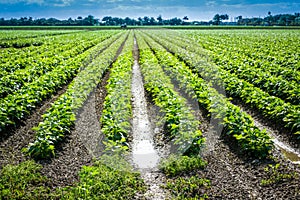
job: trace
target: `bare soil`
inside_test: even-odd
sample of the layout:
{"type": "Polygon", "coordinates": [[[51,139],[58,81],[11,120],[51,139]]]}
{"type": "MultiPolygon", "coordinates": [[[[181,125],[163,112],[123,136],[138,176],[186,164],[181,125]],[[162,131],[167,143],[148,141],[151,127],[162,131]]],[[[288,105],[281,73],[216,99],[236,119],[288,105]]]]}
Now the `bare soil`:
{"type": "Polygon", "coordinates": [[[264,186],[260,183],[264,179],[269,179],[270,175],[265,170],[266,167],[280,163],[280,166],[277,173],[286,174],[300,173],[299,167],[296,166],[284,160],[278,151],[274,151],[273,155],[275,159],[273,160],[265,160],[261,161],[257,160],[247,159],[240,154],[236,153],[234,149],[230,148],[231,144],[221,140],[216,145],[214,151],[209,154],[204,156],[204,160],[208,161],[208,165],[205,170],[197,172],[211,180],[211,188],[206,191],[211,199],[300,199],[300,192],[299,187],[300,181],[299,176],[290,180],[284,179],[277,183],[264,186]]]}

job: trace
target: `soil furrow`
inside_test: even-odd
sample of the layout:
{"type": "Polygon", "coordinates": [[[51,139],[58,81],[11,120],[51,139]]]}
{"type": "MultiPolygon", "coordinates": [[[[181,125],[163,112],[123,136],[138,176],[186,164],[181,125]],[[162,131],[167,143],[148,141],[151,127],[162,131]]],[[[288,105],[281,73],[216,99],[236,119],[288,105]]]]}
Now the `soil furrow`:
{"type": "Polygon", "coordinates": [[[133,126],[132,130],[133,134],[132,149],[132,160],[133,164],[141,173],[142,178],[144,179],[145,183],[148,187],[148,191],[144,194],[144,198],[148,199],[152,199],[159,200],[166,199],[167,195],[165,191],[160,187],[165,181],[165,177],[163,173],[159,172],[158,168],[158,164],[161,158],[161,156],[155,146],[153,136],[154,138],[154,130],[149,118],[146,98],[144,93],[143,80],[138,62],[139,54],[137,43],[135,38],[134,43],[134,60],[132,83],[132,94],[133,116],[133,126]]]}

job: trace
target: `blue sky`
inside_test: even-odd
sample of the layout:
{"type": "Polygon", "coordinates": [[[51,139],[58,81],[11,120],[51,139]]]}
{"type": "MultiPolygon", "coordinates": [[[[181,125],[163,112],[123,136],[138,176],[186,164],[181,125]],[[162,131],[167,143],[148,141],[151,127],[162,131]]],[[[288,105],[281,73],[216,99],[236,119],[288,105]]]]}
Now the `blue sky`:
{"type": "Polygon", "coordinates": [[[156,18],[158,15],[162,15],[163,19],[188,16],[192,20],[200,20],[207,21],[213,18],[216,13],[229,15],[231,19],[239,15],[246,17],[262,17],[266,16],[269,10],[273,14],[300,12],[300,0],[294,0],[289,1],[281,0],[197,0],[84,0],[75,1],[77,0],[0,0],[0,17],[9,18],[15,17],[15,18],[32,16],[34,18],[44,18],[54,17],[60,19],[66,19],[70,17],[75,18],[79,16],[86,16],[90,14],[101,20],[104,16],[129,17],[134,18],[146,16],[152,16],[156,18]]]}

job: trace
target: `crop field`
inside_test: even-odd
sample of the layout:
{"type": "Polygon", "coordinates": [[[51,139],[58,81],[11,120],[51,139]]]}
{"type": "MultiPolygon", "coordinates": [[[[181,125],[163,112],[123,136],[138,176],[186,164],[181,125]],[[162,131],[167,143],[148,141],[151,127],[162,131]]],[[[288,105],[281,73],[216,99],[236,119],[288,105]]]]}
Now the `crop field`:
{"type": "Polygon", "coordinates": [[[258,29],[213,29],[209,30],[183,29],[148,29],[114,30],[0,30],[0,199],[300,199],[300,30],[258,29]]]}

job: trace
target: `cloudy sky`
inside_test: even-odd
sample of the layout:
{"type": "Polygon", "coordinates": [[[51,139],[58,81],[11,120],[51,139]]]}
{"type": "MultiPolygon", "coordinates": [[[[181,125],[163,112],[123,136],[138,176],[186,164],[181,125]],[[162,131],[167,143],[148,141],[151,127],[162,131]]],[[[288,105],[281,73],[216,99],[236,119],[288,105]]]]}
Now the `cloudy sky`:
{"type": "Polygon", "coordinates": [[[212,19],[216,13],[229,15],[231,19],[239,15],[246,17],[265,17],[270,10],[272,14],[289,13],[293,14],[296,12],[300,12],[300,0],[214,0],[84,0],[13,0],[0,0],[0,17],[9,18],[15,17],[16,18],[23,17],[44,18],[54,17],[60,19],[66,19],[70,17],[75,18],[79,16],[86,16],[90,14],[101,20],[104,16],[127,17],[136,18],[146,16],[152,16],[156,18],[158,15],[162,15],[163,19],[188,16],[192,20],[201,20],[206,21],[212,19]]]}

